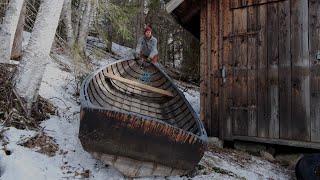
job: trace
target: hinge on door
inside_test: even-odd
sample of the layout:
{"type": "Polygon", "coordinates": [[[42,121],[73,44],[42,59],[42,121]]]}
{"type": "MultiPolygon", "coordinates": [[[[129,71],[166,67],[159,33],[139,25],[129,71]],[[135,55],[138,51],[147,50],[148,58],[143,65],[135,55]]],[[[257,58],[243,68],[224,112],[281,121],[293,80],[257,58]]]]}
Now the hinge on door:
{"type": "Polygon", "coordinates": [[[274,0],[262,1],[258,1],[254,2],[256,1],[240,0],[234,0],[234,1],[231,5],[230,9],[233,10],[243,8],[247,8],[253,6],[258,6],[265,5],[269,4],[276,3],[284,1],[288,1],[286,0],[274,0]]]}

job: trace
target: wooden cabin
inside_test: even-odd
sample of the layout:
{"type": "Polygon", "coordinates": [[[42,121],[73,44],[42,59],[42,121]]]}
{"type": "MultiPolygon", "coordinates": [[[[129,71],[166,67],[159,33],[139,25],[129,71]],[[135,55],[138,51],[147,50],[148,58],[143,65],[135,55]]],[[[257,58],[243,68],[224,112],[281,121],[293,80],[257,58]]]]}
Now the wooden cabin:
{"type": "Polygon", "coordinates": [[[320,0],[188,0],[172,0],[167,3],[167,11],[173,15],[180,24],[201,40],[201,119],[205,124],[208,134],[229,141],[239,140],[320,149],[320,0]]]}

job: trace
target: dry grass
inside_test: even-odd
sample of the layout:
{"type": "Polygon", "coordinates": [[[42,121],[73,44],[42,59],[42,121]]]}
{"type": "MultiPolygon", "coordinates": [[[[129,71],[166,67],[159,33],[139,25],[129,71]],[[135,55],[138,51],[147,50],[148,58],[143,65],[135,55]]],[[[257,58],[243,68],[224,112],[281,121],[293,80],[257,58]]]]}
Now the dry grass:
{"type": "Polygon", "coordinates": [[[13,84],[15,71],[15,67],[11,67],[7,65],[0,65],[0,123],[7,127],[14,127],[18,129],[38,129],[40,122],[44,120],[49,118],[49,115],[54,115],[56,108],[51,104],[44,99],[39,96],[37,103],[34,104],[32,111],[31,117],[27,117],[26,114],[25,102],[15,93],[13,84]]]}
{"type": "Polygon", "coordinates": [[[35,151],[46,155],[50,157],[51,157],[55,156],[57,151],[59,150],[59,146],[56,144],[55,140],[51,137],[46,135],[46,134],[42,132],[36,135],[36,136],[29,139],[20,145],[33,149],[39,149],[35,151]]]}

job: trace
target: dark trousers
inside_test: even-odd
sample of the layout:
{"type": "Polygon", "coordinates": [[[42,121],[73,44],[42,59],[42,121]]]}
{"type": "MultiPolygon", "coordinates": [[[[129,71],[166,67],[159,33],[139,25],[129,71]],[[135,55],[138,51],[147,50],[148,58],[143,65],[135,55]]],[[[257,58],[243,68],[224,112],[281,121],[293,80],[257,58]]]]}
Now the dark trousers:
{"type": "MultiPolygon", "coordinates": [[[[158,54],[157,56],[156,54],[152,59],[152,63],[157,63],[159,58],[158,54]]],[[[146,56],[142,54],[141,53],[140,57],[145,60],[149,59],[148,58],[148,56],[146,56]]]]}

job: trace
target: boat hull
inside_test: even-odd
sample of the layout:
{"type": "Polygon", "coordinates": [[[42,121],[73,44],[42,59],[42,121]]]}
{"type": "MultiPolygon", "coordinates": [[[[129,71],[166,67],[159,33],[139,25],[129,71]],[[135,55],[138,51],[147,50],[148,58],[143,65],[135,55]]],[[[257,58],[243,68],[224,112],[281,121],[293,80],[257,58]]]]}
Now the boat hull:
{"type": "Polygon", "coordinates": [[[163,176],[182,174],[188,171],[193,170],[202,157],[207,146],[207,136],[203,125],[181,91],[175,86],[173,82],[161,69],[158,65],[152,64],[145,64],[145,62],[140,60],[122,60],[102,68],[85,79],[80,93],[81,107],[79,138],[85,150],[93,154],[96,158],[100,159],[104,162],[115,167],[124,174],[131,177],[138,177],[152,175],[157,175],[161,172],[163,176]]]}
{"type": "Polygon", "coordinates": [[[157,121],[148,120],[132,115],[117,112],[85,108],[81,108],[81,121],[79,137],[83,146],[86,151],[109,155],[120,156],[146,162],[153,162],[184,171],[192,170],[200,160],[203,155],[207,145],[202,139],[198,138],[191,134],[182,130],[157,121]]]}

